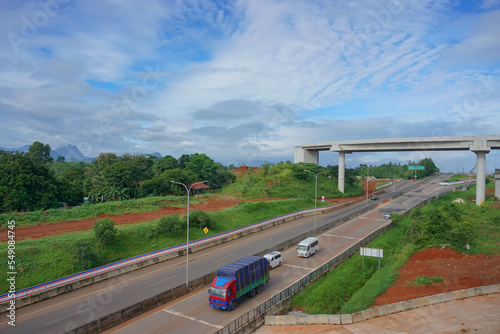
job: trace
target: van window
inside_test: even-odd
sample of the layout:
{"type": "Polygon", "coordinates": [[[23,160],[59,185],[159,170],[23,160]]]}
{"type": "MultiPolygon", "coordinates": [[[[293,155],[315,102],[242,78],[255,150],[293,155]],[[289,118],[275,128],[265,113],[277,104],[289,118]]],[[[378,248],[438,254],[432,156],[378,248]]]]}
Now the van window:
{"type": "Polygon", "coordinates": [[[303,245],[299,245],[298,248],[299,251],[307,251],[308,249],[308,247],[303,245]]]}

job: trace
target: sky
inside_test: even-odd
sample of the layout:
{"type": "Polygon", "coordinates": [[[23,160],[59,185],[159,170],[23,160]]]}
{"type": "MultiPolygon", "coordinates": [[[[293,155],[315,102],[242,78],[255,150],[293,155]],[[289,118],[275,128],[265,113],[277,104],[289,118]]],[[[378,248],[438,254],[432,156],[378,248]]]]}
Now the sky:
{"type": "MultiPolygon", "coordinates": [[[[158,153],[178,157],[183,154],[204,153],[224,165],[259,165],[265,162],[294,161],[294,146],[315,142],[408,137],[477,135],[500,135],[500,0],[407,0],[325,1],[267,0],[218,1],[195,0],[149,1],[117,0],[85,1],[57,0],[15,1],[0,1],[0,147],[17,148],[39,141],[55,149],[69,144],[78,146],[84,155],[94,158],[103,152],[126,153],[158,153]]],[[[396,153],[357,153],[346,156],[347,167],[432,158],[442,171],[468,171],[476,164],[473,152],[400,152],[396,153]]],[[[487,157],[487,171],[500,167],[500,152],[492,151],[487,157]]],[[[320,165],[338,164],[338,153],[321,152],[320,165]]]]}

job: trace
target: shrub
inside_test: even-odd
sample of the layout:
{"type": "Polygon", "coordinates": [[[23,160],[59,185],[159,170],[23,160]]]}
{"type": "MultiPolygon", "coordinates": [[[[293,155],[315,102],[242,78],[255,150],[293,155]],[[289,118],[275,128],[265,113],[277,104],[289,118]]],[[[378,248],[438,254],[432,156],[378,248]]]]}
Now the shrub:
{"type": "Polygon", "coordinates": [[[102,219],[98,219],[94,224],[93,231],[94,229],[94,235],[98,243],[101,247],[105,247],[113,243],[115,239],[115,236],[117,231],[114,226],[114,222],[111,218],[107,217],[102,219]]]}
{"type": "Polygon", "coordinates": [[[99,254],[95,247],[93,243],[89,241],[80,240],[75,243],[75,248],[73,252],[73,263],[82,270],[86,270],[91,269],[97,266],[99,259],[99,254]]]}
{"type": "Polygon", "coordinates": [[[194,227],[198,227],[201,229],[205,227],[212,229],[216,226],[214,222],[206,212],[199,210],[195,210],[190,212],[189,223],[190,226],[194,227]]]}
{"type": "Polygon", "coordinates": [[[161,217],[158,223],[157,227],[159,234],[172,237],[180,235],[183,230],[183,226],[185,226],[181,223],[180,218],[178,215],[171,215],[167,216],[161,217]]]}

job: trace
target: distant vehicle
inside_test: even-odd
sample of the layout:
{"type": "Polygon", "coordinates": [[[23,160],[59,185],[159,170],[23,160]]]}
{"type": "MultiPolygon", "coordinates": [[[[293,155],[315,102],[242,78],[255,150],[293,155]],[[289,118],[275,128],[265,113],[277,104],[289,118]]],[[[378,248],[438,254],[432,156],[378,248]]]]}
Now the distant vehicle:
{"type": "Polygon", "coordinates": [[[371,200],[378,200],[378,196],[374,194],[371,196],[371,200]]]}
{"type": "Polygon", "coordinates": [[[270,269],[272,269],[278,266],[281,266],[282,264],[282,253],[277,251],[273,251],[263,256],[269,261],[269,265],[270,269]]]}
{"type": "Polygon", "coordinates": [[[390,219],[391,217],[391,212],[390,211],[386,211],[384,214],[384,218],[386,219],[390,219]]]}
{"type": "Polygon", "coordinates": [[[317,238],[313,237],[308,237],[299,243],[297,248],[298,256],[303,257],[309,257],[317,253],[319,249],[319,242],[317,238]]]}
{"type": "Polygon", "coordinates": [[[217,309],[234,310],[237,304],[241,302],[245,296],[253,297],[262,291],[264,283],[270,280],[269,264],[268,260],[262,257],[254,256],[247,256],[230,264],[218,269],[218,274],[214,279],[209,290],[209,305],[217,309]]]}

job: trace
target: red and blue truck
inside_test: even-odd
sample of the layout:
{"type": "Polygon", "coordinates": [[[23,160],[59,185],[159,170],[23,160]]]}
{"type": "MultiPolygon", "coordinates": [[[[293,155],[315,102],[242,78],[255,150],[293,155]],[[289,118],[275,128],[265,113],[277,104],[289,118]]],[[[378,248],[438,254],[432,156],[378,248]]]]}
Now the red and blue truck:
{"type": "Polygon", "coordinates": [[[269,262],[265,257],[251,256],[247,256],[243,258],[223,267],[218,269],[218,275],[215,277],[209,290],[209,305],[217,309],[234,310],[237,304],[241,302],[244,297],[248,296],[252,298],[257,294],[261,292],[263,288],[263,284],[270,281],[269,262]]]}

